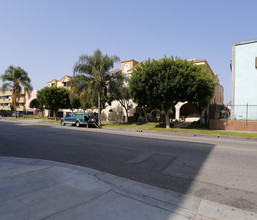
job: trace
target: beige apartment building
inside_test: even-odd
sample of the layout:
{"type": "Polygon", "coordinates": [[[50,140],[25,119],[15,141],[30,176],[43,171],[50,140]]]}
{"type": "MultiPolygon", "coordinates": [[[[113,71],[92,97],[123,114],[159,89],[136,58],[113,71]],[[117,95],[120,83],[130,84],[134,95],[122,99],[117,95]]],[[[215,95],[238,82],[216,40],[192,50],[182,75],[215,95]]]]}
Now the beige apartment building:
{"type": "MultiPolygon", "coordinates": [[[[192,61],[197,65],[205,65],[209,72],[215,80],[216,84],[215,93],[213,98],[210,103],[212,104],[216,104],[223,105],[224,95],[224,91],[223,87],[220,83],[218,77],[213,71],[207,61],[203,59],[193,59],[192,61]]],[[[192,114],[196,115],[196,118],[192,120],[198,120],[200,116],[195,107],[194,107],[190,104],[186,102],[178,102],[173,111],[175,112],[175,119],[179,120],[184,119],[187,115],[183,112],[186,112],[188,115],[191,111],[192,114]],[[182,112],[180,111],[183,110],[182,112]]],[[[133,70],[136,66],[141,64],[142,62],[141,63],[133,59],[122,61],[121,62],[121,68],[113,71],[109,73],[120,71],[125,75],[129,77],[132,74],[133,70]]],[[[125,115],[125,110],[121,107],[119,102],[117,101],[113,101],[110,105],[106,104],[105,109],[102,110],[102,115],[104,115],[108,118],[109,113],[116,109],[120,107],[119,111],[123,111],[122,114],[125,115]]],[[[63,87],[70,89],[67,86],[67,82],[71,80],[71,76],[66,75],[59,80],[54,79],[47,83],[48,86],[52,86],[63,87]]],[[[133,105],[132,109],[129,110],[129,116],[133,116],[135,112],[136,108],[137,105],[131,101],[132,106],[133,105]]],[[[64,114],[70,111],[71,110],[61,110],[64,114]]]]}
{"type": "MultiPolygon", "coordinates": [[[[187,102],[181,102],[177,103],[174,110],[175,110],[175,119],[178,120],[185,120],[189,122],[196,121],[200,119],[200,114],[195,107],[191,104],[187,102]]],[[[210,104],[224,105],[224,89],[222,85],[219,81],[218,75],[214,73],[209,64],[205,59],[193,59],[188,61],[192,61],[196,64],[194,65],[203,65],[208,69],[209,73],[215,81],[216,82],[216,86],[214,95],[210,102],[210,104]]]]}
{"type": "MultiPolygon", "coordinates": [[[[4,91],[0,90],[0,110],[11,111],[12,99],[12,92],[11,90],[7,90],[3,92],[4,91]]],[[[17,110],[18,112],[22,112],[26,110],[26,93],[24,89],[22,89],[21,93],[20,98],[17,98],[17,110]]]]}
{"type": "MultiPolygon", "coordinates": [[[[47,81],[47,86],[49,87],[53,86],[67,88],[65,89],[70,89],[70,85],[69,87],[67,84],[71,79],[73,77],[66,75],[64,76],[60,79],[58,80],[54,79],[48,82],[47,81]]],[[[58,115],[60,112],[62,117],[62,115],[64,116],[67,114],[65,113],[72,111],[69,109],[61,109],[58,111],[58,115]]],[[[48,116],[50,112],[48,111],[50,110],[44,110],[44,116],[48,116]]]]}
{"type": "Polygon", "coordinates": [[[193,59],[192,61],[197,65],[205,65],[208,70],[210,74],[214,79],[216,83],[216,86],[214,96],[210,102],[210,104],[214,104],[223,105],[224,103],[224,88],[222,84],[219,81],[218,75],[214,73],[207,61],[203,59],[193,59]]]}
{"type": "MultiPolygon", "coordinates": [[[[19,98],[17,98],[17,104],[16,109],[18,113],[21,112],[26,112],[30,111],[34,112],[36,110],[34,109],[30,109],[29,106],[30,102],[35,98],[36,98],[37,92],[37,90],[32,90],[29,95],[23,88],[21,91],[21,94],[19,98]]],[[[9,111],[11,111],[12,99],[12,92],[10,89],[3,92],[0,88],[0,110],[9,111]]]]}
{"type": "Polygon", "coordinates": [[[59,80],[54,79],[49,82],[47,82],[48,87],[53,86],[59,87],[63,87],[69,89],[68,85],[67,87],[67,82],[68,82],[70,81],[72,77],[67,75],[66,75],[59,80]]]}
{"type": "MultiPolygon", "coordinates": [[[[200,116],[200,114],[197,109],[196,107],[195,107],[191,104],[187,102],[179,102],[177,104],[173,110],[175,114],[175,119],[180,120],[184,120],[187,116],[191,117],[186,119],[189,121],[199,120],[200,116]],[[196,116],[194,117],[191,116],[196,116]]],[[[208,70],[210,74],[216,82],[216,86],[214,96],[210,102],[210,104],[212,104],[223,105],[224,99],[224,89],[222,85],[219,81],[218,75],[214,73],[209,64],[205,59],[194,59],[190,61],[192,61],[197,65],[205,65],[208,70]]],[[[142,64],[137,61],[133,59],[129,60],[121,61],[121,72],[129,77],[132,74],[133,70],[136,66],[142,64]]],[[[111,106],[107,105],[105,109],[103,111],[107,116],[110,111],[110,110],[116,108],[120,104],[116,101],[114,101],[111,106]]],[[[136,105],[137,104],[133,103],[133,107],[129,112],[129,116],[133,116],[135,109],[136,105]]]]}

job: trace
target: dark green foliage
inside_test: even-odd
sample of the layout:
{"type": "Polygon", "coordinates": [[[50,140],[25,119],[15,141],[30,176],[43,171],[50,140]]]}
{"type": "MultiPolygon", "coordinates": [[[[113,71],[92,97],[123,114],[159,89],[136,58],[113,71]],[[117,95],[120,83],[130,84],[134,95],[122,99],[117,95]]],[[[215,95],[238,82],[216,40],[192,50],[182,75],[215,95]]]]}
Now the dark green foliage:
{"type": "Polygon", "coordinates": [[[29,103],[29,107],[32,108],[36,108],[40,109],[40,103],[38,99],[36,98],[30,101],[32,102],[29,103]]]}
{"type": "Polygon", "coordinates": [[[157,115],[157,113],[155,109],[151,111],[151,115],[154,117],[158,116],[157,115]]]}
{"type": "Polygon", "coordinates": [[[137,121],[140,115],[140,113],[136,112],[135,111],[134,116],[135,120],[137,121]]]}
{"type": "Polygon", "coordinates": [[[135,68],[129,84],[129,91],[135,102],[143,106],[147,106],[151,108],[163,109],[165,113],[166,123],[166,127],[170,128],[169,112],[179,101],[183,102],[186,101],[194,103],[199,103],[199,105],[204,105],[208,103],[213,96],[215,89],[215,83],[208,71],[205,67],[196,65],[192,62],[173,57],[169,58],[165,57],[159,60],[148,60],[135,68]]]}
{"type": "Polygon", "coordinates": [[[46,87],[39,91],[38,90],[37,97],[40,103],[47,109],[53,112],[54,116],[56,119],[57,121],[57,113],[58,109],[63,108],[61,109],[66,109],[70,107],[69,92],[67,89],[53,86],[54,87],[46,87]]]}
{"type": "Polygon", "coordinates": [[[71,90],[69,93],[70,106],[69,108],[73,111],[75,109],[77,109],[81,107],[80,98],[78,94],[75,92],[77,91],[71,90]]]}

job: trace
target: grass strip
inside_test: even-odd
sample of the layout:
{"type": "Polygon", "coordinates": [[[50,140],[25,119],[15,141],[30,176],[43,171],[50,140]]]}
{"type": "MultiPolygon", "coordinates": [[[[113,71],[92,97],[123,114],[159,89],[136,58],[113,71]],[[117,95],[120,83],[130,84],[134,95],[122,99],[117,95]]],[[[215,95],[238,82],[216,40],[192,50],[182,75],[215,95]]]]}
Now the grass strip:
{"type": "Polygon", "coordinates": [[[257,133],[249,133],[241,132],[221,131],[215,131],[207,129],[198,129],[184,128],[186,129],[180,128],[169,128],[169,129],[158,127],[158,125],[156,125],[157,127],[150,126],[149,123],[145,123],[144,125],[128,124],[130,125],[124,124],[104,124],[101,126],[105,127],[122,128],[127,129],[146,130],[158,131],[167,132],[177,132],[184,133],[203,134],[207,135],[226,136],[233,136],[249,138],[257,138],[257,133]]]}
{"type": "MultiPolygon", "coordinates": [[[[199,128],[201,129],[193,128],[172,128],[166,129],[165,127],[165,123],[157,123],[153,122],[147,123],[139,123],[114,124],[106,123],[102,124],[102,127],[119,128],[127,129],[144,130],[158,131],[165,132],[174,132],[185,133],[202,134],[206,135],[225,136],[232,136],[249,138],[257,138],[257,133],[234,132],[220,130],[220,131],[205,129],[199,128]]],[[[60,120],[56,121],[52,120],[44,120],[46,121],[41,121],[39,122],[48,123],[53,123],[60,124],[60,120]]]]}

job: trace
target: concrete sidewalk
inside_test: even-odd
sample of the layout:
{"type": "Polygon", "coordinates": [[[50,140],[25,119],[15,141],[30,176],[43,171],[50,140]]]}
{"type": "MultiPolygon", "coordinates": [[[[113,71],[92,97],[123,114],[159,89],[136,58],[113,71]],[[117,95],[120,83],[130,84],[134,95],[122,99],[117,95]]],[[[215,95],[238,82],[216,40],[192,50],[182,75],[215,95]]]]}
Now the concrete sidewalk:
{"type": "Polygon", "coordinates": [[[42,219],[54,219],[67,220],[86,219],[117,220],[115,219],[166,220],[170,219],[179,220],[189,219],[200,220],[219,219],[244,220],[257,220],[257,213],[252,213],[235,208],[179,193],[140,183],[88,168],[55,162],[35,159],[30,159],[6,157],[0,157],[0,220],[14,219],[23,220],[31,219],[33,220],[42,219]]]}

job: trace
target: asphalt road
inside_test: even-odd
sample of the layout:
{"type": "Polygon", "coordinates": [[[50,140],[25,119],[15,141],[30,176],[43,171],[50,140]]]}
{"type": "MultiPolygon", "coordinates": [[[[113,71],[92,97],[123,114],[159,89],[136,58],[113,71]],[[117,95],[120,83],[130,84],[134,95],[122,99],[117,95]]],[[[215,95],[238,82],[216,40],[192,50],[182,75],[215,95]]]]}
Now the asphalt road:
{"type": "Polygon", "coordinates": [[[257,212],[257,141],[235,138],[201,137],[190,135],[137,132],[131,132],[119,130],[114,131],[105,129],[101,130],[81,128],[69,126],[62,127],[57,124],[39,123],[35,120],[21,121],[8,121],[0,119],[0,156],[10,156],[28,158],[36,158],[74,164],[91,168],[110,173],[119,176],[194,196],[251,211],[257,212]]]}

